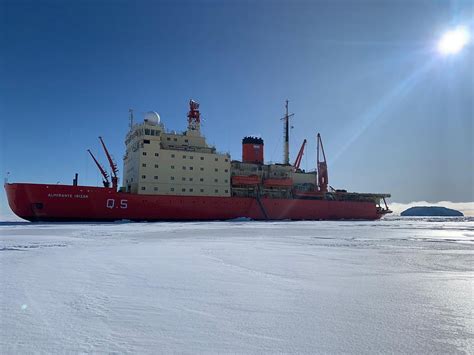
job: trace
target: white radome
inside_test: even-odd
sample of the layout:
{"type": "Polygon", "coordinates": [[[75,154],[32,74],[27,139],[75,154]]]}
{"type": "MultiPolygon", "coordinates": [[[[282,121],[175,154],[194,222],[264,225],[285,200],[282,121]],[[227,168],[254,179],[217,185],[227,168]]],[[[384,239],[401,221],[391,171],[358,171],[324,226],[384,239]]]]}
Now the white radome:
{"type": "Polygon", "coordinates": [[[455,54],[461,51],[469,42],[470,36],[468,29],[464,27],[460,26],[456,28],[447,32],[443,35],[438,43],[438,50],[443,54],[447,55],[451,54],[455,54]]]}
{"type": "Polygon", "coordinates": [[[159,124],[160,122],[160,116],[157,112],[153,111],[148,111],[145,115],[145,121],[152,123],[159,124]]]}

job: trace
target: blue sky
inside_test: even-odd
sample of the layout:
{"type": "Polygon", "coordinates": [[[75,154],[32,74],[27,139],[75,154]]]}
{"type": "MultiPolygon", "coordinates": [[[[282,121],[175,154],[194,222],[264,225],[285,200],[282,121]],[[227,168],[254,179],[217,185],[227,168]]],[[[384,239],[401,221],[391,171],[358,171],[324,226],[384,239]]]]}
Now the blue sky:
{"type": "MultiPolygon", "coordinates": [[[[315,165],[315,135],[321,131],[328,159],[330,185],[354,191],[392,193],[394,201],[474,201],[474,158],[473,137],[474,57],[472,45],[456,56],[441,56],[436,50],[436,43],[443,31],[458,24],[473,26],[474,6],[472,1],[180,1],[173,2],[118,1],[1,1],[0,6],[0,105],[1,125],[0,170],[3,176],[10,171],[10,182],[71,183],[74,173],[78,171],[81,184],[100,184],[99,175],[85,149],[99,152],[98,136],[102,135],[121,166],[128,123],[128,107],[134,108],[138,119],[148,110],[157,110],[168,129],[184,130],[186,124],[187,102],[191,97],[201,103],[205,134],[209,142],[240,160],[242,136],[259,134],[265,139],[265,160],[281,161],[284,100],[290,99],[290,111],[295,113],[291,135],[291,156],[293,160],[303,139],[310,140],[301,165],[309,169],[315,165]]],[[[2,193],[1,202],[5,209],[5,197],[2,193]]]]}

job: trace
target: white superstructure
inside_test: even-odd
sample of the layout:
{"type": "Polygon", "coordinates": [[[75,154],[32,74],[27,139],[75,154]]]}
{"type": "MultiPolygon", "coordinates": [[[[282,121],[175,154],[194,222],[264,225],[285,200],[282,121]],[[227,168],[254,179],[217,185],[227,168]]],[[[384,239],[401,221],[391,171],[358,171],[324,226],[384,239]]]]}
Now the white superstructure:
{"type": "MultiPolygon", "coordinates": [[[[187,130],[181,133],[169,132],[165,130],[164,124],[160,122],[160,116],[155,112],[148,112],[143,122],[138,124],[132,125],[125,142],[126,148],[124,163],[123,190],[128,192],[142,194],[179,195],[210,196],[230,196],[230,155],[217,152],[215,148],[206,143],[205,137],[201,135],[199,121],[190,119],[187,130]]],[[[194,113],[191,108],[189,116],[194,113]]]]}

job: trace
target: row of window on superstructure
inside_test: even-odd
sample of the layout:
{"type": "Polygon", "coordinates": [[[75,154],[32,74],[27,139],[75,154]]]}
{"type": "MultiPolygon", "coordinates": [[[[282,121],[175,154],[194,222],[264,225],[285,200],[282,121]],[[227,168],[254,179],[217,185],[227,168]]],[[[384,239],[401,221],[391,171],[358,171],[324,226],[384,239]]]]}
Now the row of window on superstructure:
{"type": "Polygon", "coordinates": [[[161,132],[160,130],[150,129],[146,128],[145,131],[145,135],[158,136],[159,136],[161,132]]]}
{"type": "MultiPolygon", "coordinates": [[[[193,177],[189,177],[187,181],[193,182],[194,180],[194,178],[193,177]]],[[[176,177],[172,176],[171,175],[170,180],[174,181],[176,177]]],[[[216,177],[214,180],[214,183],[218,183],[219,181],[216,177]]],[[[141,175],[142,179],[146,179],[146,175],[141,175]]],[[[199,182],[204,182],[204,178],[200,178],[199,182]]],[[[154,176],[154,180],[158,180],[158,176],[154,176]]],[[[228,179],[224,179],[224,183],[228,183],[228,179]]],[[[186,178],[184,177],[182,177],[182,181],[186,181],[186,178]]]]}
{"type": "MultiPolygon", "coordinates": [[[[191,155],[189,157],[185,155],[182,155],[182,159],[186,159],[188,158],[192,160],[195,158],[193,157],[195,156],[191,155]]],[[[147,156],[147,152],[143,151],[142,154],[143,156],[147,156]]],[[[175,154],[171,154],[171,158],[175,158],[175,154]]],[[[201,155],[200,160],[205,160],[205,157],[202,157],[201,155]]],[[[218,161],[218,157],[216,157],[213,159],[217,162],[218,161]]],[[[225,158],[224,161],[227,162],[230,160],[227,158],[225,158]]],[[[159,155],[159,153],[155,153],[155,156],[158,157],[159,155]]]]}
{"type": "MultiPolygon", "coordinates": [[[[166,137],[167,142],[168,141],[171,141],[171,137],[166,137]]],[[[174,139],[173,137],[173,141],[176,142],[179,140],[175,137],[174,139]]],[[[187,143],[190,141],[187,139],[185,139],[184,142],[187,143]]]]}
{"type": "MultiPolygon", "coordinates": [[[[194,168],[193,166],[185,167],[187,166],[182,166],[182,170],[194,170],[194,168]]],[[[147,165],[146,163],[142,163],[142,167],[147,167],[147,165]]],[[[158,164],[154,164],[154,168],[159,168],[159,166],[158,164]]],[[[214,168],[215,173],[216,172],[219,172],[219,170],[218,168],[214,168]]],[[[175,166],[173,165],[170,166],[171,169],[175,169],[175,166]]],[[[200,167],[200,171],[204,171],[204,167],[200,167]]],[[[228,173],[228,169],[224,169],[224,172],[228,173]]]]}

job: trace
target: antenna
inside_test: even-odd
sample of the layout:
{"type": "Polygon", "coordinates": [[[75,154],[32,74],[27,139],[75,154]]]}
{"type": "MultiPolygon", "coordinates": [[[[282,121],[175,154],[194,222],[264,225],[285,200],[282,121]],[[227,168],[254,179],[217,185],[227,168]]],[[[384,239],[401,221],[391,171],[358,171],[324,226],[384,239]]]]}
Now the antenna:
{"type": "Polygon", "coordinates": [[[199,103],[191,99],[189,102],[189,105],[190,109],[187,116],[188,118],[188,131],[195,131],[199,133],[200,131],[201,117],[200,119],[199,103]]]}
{"type": "Polygon", "coordinates": [[[284,149],[283,162],[286,166],[290,164],[289,159],[289,129],[290,131],[289,122],[290,117],[294,116],[294,113],[289,114],[288,107],[289,100],[286,100],[285,107],[286,111],[285,116],[280,120],[284,120],[284,149]]]}
{"type": "Polygon", "coordinates": [[[133,127],[134,121],[133,109],[131,108],[130,107],[128,111],[129,113],[129,121],[130,131],[133,127]]]}

